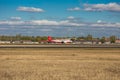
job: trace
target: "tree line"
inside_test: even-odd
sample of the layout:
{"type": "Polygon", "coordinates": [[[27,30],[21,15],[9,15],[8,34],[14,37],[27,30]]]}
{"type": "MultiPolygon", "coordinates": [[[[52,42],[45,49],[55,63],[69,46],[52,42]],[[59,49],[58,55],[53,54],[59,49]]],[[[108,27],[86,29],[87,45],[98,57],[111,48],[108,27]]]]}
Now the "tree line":
{"type": "Polygon", "coordinates": [[[1,35],[0,37],[0,41],[29,41],[36,42],[43,41],[47,40],[47,36],[24,36],[19,34],[14,36],[9,36],[1,35]]]}
{"type": "Polygon", "coordinates": [[[90,41],[100,41],[102,43],[106,43],[104,42],[109,41],[111,43],[115,43],[115,42],[117,38],[117,37],[113,35],[108,37],[102,36],[104,37],[98,38],[96,38],[91,35],[86,35],[88,36],[84,36],[71,38],[72,41],[83,41],[81,40],[90,41]]]}
{"type": "MultiPolygon", "coordinates": [[[[47,36],[26,36],[18,34],[14,36],[12,36],[0,35],[0,41],[29,41],[36,42],[47,41],[47,36]]],[[[100,38],[96,38],[91,35],[86,35],[88,36],[74,37],[63,37],[65,38],[69,38],[73,41],[82,41],[80,40],[92,41],[96,40],[101,42],[102,43],[107,42],[105,41],[110,41],[111,43],[115,43],[115,41],[117,38],[117,37],[113,35],[109,37],[106,37],[104,36],[100,38]]],[[[53,39],[57,38],[61,39],[59,38],[64,38],[62,37],[53,37],[53,39]]]]}

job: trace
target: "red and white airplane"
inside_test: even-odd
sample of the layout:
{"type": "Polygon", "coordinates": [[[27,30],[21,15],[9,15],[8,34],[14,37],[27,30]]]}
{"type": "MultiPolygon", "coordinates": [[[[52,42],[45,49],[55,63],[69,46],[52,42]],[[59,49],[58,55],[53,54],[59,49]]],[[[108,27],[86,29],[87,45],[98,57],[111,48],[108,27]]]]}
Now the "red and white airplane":
{"type": "Polygon", "coordinates": [[[70,39],[52,39],[51,35],[50,37],[49,35],[48,38],[47,42],[50,43],[72,43],[72,40],[70,39]]]}

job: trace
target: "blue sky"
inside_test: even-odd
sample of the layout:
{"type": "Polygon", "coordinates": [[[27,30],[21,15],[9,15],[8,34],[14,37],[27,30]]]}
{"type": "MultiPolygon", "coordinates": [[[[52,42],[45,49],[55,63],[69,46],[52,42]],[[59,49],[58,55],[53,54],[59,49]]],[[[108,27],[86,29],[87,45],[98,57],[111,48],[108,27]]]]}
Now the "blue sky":
{"type": "Polygon", "coordinates": [[[72,0],[0,0],[0,35],[13,35],[20,34],[24,35],[41,36],[49,36],[47,35],[56,36],[85,36],[89,34],[90,34],[96,37],[106,36],[115,35],[119,37],[120,37],[120,1],[118,0],[72,0]]]}

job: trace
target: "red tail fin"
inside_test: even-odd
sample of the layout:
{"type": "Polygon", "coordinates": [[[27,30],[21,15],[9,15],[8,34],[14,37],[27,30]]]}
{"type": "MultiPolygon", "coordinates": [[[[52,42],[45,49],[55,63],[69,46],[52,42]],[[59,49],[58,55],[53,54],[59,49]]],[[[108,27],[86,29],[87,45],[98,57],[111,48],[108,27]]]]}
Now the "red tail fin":
{"type": "Polygon", "coordinates": [[[50,36],[48,36],[48,41],[52,41],[52,37],[50,36]]]}

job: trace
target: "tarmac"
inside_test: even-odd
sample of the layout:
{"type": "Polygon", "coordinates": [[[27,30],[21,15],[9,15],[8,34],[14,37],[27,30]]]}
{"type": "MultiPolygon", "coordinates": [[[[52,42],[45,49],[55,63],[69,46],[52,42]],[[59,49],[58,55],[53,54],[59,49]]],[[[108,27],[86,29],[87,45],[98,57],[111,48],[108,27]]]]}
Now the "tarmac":
{"type": "Polygon", "coordinates": [[[42,44],[38,45],[0,45],[0,48],[120,48],[120,43],[119,45],[117,44],[102,44],[98,45],[96,44],[92,45],[94,44],[88,45],[74,44],[42,44]]]}

